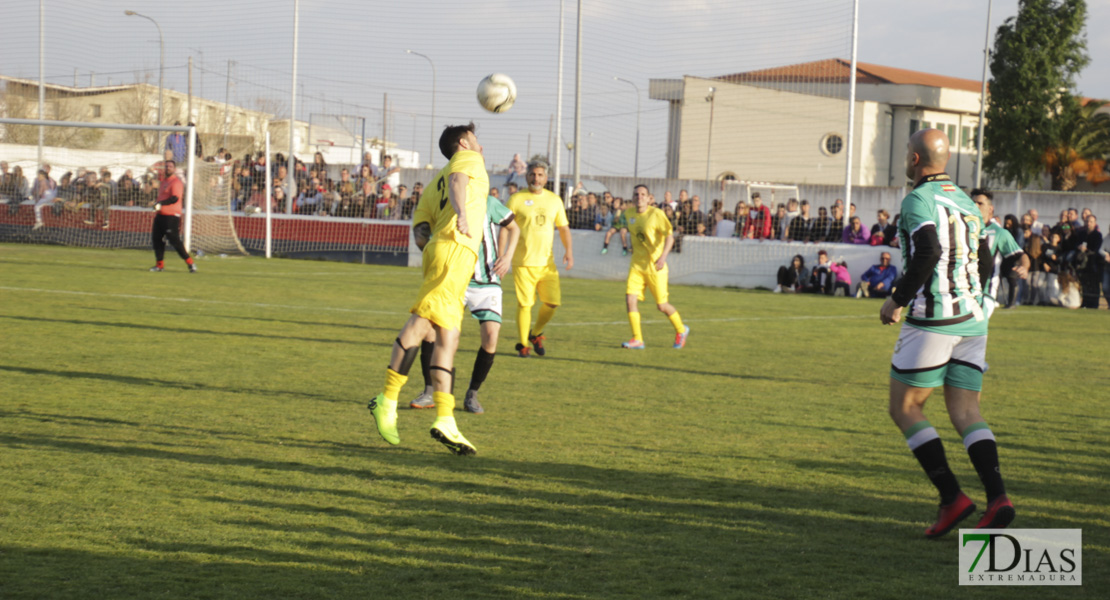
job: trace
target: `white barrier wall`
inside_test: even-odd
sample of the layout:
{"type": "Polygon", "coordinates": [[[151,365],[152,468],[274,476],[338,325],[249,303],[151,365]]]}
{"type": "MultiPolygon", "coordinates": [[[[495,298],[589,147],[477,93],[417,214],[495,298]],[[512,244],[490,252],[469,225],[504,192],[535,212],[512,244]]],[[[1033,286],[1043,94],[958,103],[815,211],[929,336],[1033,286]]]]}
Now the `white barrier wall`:
{"type": "MultiPolygon", "coordinates": [[[[701,285],[718,287],[773,288],[776,284],[776,275],[779,267],[790,263],[794,255],[799,254],[804,258],[807,268],[817,264],[817,251],[825,249],[833,261],[846,260],[852,278],[853,290],[861,274],[879,261],[880,253],[884,250],[891,252],[893,264],[902,272],[901,250],[897,248],[839,244],[821,244],[790,242],[742,240],[735,238],[683,237],[680,252],[672,252],[668,258],[671,284],[701,285]]],[[[600,255],[605,233],[572,229],[572,239],[575,261],[573,270],[567,272],[562,264],[563,246],[556,235],[555,258],[561,274],[571,278],[622,280],[626,279],[630,257],[622,257],[619,237],[611,238],[608,255],[600,255]]],[[[409,266],[421,266],[421,254],[410,239],[409,266]]]]}

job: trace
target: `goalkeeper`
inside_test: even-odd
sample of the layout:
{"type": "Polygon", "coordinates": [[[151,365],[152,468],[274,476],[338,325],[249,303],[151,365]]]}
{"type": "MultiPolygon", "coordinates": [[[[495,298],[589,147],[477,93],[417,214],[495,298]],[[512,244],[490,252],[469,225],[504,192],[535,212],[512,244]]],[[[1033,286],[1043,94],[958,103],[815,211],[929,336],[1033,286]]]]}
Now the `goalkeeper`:
{"type": "Polygon", "coordinates": [[[162,272],[164,268],[164,255],[167,240],[182,259],[186,262],[190,273],[195,273],[197,269],[192,258],[188,254],[179,234],[184,193],[184,183],[176,175],[176,162],[170,159],[163,162],[163,177],[160,184],[156,203],[154,207],[157,213],[152,225],[152,242],[157,264],[149,270],[153,272],[162,272]]]}

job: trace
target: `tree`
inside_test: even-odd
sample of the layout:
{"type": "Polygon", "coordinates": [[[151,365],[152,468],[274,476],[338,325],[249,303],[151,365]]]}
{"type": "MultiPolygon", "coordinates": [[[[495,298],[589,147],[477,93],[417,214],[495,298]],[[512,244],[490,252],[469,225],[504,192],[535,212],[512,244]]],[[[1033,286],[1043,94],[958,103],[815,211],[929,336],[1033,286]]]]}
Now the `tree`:
{"type": "Polygon", "coordinates": [[[1110,114],[1096,112],[1108,103],[1103,101],[1092,101],[1081,107],[1074,97],[1068,96],[1062,100],[1063,108],[1056,117],[1057,141],[1042,155],[1042,162],[1051,177],[1053,191],[1069,191],[1075,188],[1079,175],[1085,175],[1093,185],[1105,180],[1102,171],[1105,162],[1104,158],[1110,153],[1110,114]]]}
{"type": "Polygon", "coordinates": [[[986,115],[984,168],[995,178],[1024,187],[1034,180],[1044,166],[1045,149],[1063,147],[1062,138],[1067,119],[1059,119],[1061,115],[1073,117],[1079,109],[1072,93],[1076,76],[1089,62],[1084,31],[1087,11],[1085,0],[1020,0],[1018,16],[1007,19],[997,30],[991,62],[990,98],[986,115]]]}

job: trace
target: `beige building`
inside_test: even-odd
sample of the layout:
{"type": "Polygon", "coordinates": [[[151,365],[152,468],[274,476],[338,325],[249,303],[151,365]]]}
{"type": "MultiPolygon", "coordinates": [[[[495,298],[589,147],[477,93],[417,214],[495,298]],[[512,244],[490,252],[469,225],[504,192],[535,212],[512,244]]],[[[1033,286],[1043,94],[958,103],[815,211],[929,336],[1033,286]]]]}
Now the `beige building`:
{"type": "MultiPolygon", "coordinates": [[[[158,87],[145,83],[87,87],[45,84],[45,118],[52,120],[153,125],[158,124],[158,87]]],[[[196,123],[206,153],[212,153],[226,142],[227,147],[237,154],[259,148],[272,115],[166,89],[163,93],[163,124],[172,125],[175,121],[196,123]]],[[[64,147],[132,152],[159,152],[164,137],[152,132],[63,128],[46,128],[46,145],[64,147]]],[[[38,118],[39,81],[0,75],[0,115],[10,118],[38,118]]],[[[38,128],[31,126],[0,125],[0,142],[16,144],[38,144],[38,128]]]]}
{"type": "MultiPolygon", "coordinates": [[[[799,184],[843,184],[845,175],[850,63],[839,58],[709,78],[686,76],[681,79],[650,80],[649,97],[670,103],[667,154],[667,177],[685,179],[721,178],[799,184]]],[[[948,170],[959,185],[973,185],[976,161],[975,145],[980,109],[980,82],[858,62],[852,184],[866,186],[897,186],[905,183],[905,148],[912,131],[932,126],[946,131],[952,143],[953,157],[948,170]]]]}

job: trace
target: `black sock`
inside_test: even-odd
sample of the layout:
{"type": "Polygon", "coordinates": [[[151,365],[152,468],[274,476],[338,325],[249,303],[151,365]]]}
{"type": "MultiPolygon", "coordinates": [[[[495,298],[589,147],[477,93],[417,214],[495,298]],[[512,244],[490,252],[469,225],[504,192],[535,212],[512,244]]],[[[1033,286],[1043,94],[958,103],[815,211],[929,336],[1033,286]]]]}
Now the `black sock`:
{"type": "Polygon", "coordinates": [[[959,485],[948,464],[942,443],[939,438],[935,438],[917,447],[913,453],[940,494],[941,504],[949,504],[956,499],[960,491],[959,485]]]}
{"type": "Polygon", "coordinates": [[[992,439],[986,439],[973,443],[967,450],[970,458],[986,491],[988,502],[992,501],[999,496],[1005,494],[1005,487],[1001,476],[996,442],[992,439]]]}
{"type": "Polygon", "coordinates": [[[495,354],[488,353],[484,348],[479,348],[475,361],[469,386],[469,390],[478,391],[480,387],[485,380],[494,362],[495,354]]]}
{"type": "Polygon", "coordinates": [[[426,388],[434,386],[433,384],[430,372],[430,367],[434,346],[434,342],[421,341],[421,352],[420,357],[422,372],[426,388]]]}
{"type": "Polygon", "coordinates": [[[608,242],[603,242],[603,248],[607,248],[608,246],[608,242]]]}

